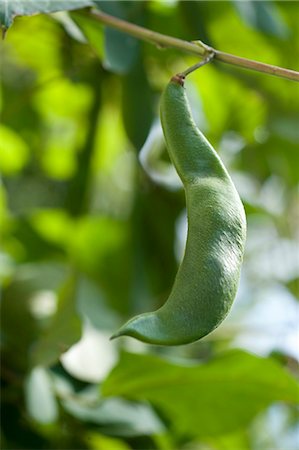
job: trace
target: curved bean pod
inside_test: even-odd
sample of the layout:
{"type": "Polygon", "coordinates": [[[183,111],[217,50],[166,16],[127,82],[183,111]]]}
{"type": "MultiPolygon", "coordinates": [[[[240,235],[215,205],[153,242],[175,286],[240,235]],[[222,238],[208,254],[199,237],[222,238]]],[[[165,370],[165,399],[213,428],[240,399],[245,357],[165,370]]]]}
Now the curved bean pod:
{"type": "Polygon", "coordinates": [[[165,138],[170,157],[183,183],[185,189],[188,221],[188,233],[184,257],[178,271],[170,294],[165,304],[156,311],[139,315],[128,321],[112,338],[124,335],[131,336],[147,343],[165,345],[179,345],[193,342],[212,332],[224,319],[229,312],[237,291],[246,237],[246,220],[243,206],[229,174],[215,151],[194,123],[185,93],[183,78],[178,75],[171,79],[162,95],[161,104],[161,119],[165,138]]]}

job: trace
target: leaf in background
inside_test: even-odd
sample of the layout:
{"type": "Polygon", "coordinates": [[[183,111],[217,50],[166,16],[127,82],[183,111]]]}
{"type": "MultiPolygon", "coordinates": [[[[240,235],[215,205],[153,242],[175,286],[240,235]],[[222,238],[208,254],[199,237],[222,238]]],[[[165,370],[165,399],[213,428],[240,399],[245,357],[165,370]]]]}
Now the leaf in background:
{"type": "Polygon", "coordinates": [[[127,135],[138,152],[144,143],[147,137],[154,118],[153,101],[153,93],[149,84],[143,62],[140,55],[131,70],[122,79],[122,112],[124,125],[127,135]]]}
{"type": "Polygon", "coordinates": [[[76,296],[77,280],[75,275],[71,275],[67,281],[63,286],[59,294],[57,310],[50,323],[32,349],[31,356],[32,365],[49,365],[55,363],[63,353],[77,341],[81,338],[81,322],[76,310],[76,305],[75,298],[76,296]]]}
{"type": "MultiPolygon", "coordinates": [[[[207,27],[209,20],[210,11],[207,7],[207,2],[204,3],[196,1],[186,1],[182,0],[178,2],[178,6],[180,17],[183,22],[185,26],[185,33],[186,31],[185,40],[191,40],[200,39],[207,45],[213,46],[213,42],[212,44],[207,27]]],[[[217,6],[217,14],[221,13],[218,8],[222,5],[217,6]]]]}
{"type": "Polygon", "coordinates": [[[15,280],[1,292],[1,338],[2,368],[8,367],[12,370],[22,371],[26,371],[28,367],[28,352],[30,347],[36,338],[38,332],[36,323],[30,312],[30,297],[32,290],[29,281],[15,280]]]}
{"type": "Polygon", "coordinates": [[[260,94],[253,89],[244,88],[244,85],[238,80],[221,72],[213,66],[208,66],[205,70],[196,72],[193,78],[196,84],[194,86],[198,92],[193,93],[191,83],[186,84],[186,91],[192,107],[193,106],[192,99],[199,93],[199,100],[197,100],[197,106],[201,100],[204,117],[199,116],[199,120],[196,120],[195,113],[199,110],[195,103],[194,116],[196,121],[200,129],[207,134],[207,138],[212,142],[217,150],[219,149],[218,141],[230,130],[234,130],[239,132],[243,138],[250,142],[254,141],[254,134],[257,127],[264,125],[266,119],[267,109],[267,105],[263,100],[260,94]],[[207,129],[204,129],[206,124],[206,121],[208,125],[207,129]]]}
{"type": "Polygon", "coordinates": [[[5,363],[13,369],[22,370],[26,370],[29,363],[29,352],[31,347],[37,339],[39,332],[39,325],[36,319],[42,314],[44,315],[54,309],[56,304],[54,292],[64,279],[66,274],[66,268],[61,264],[50,263],[46,263],[19,265],[15,277],[3,288],[1,302],[1,329],[2,347],[5,363]],[[52,298],[48,296],[52,293],[52,298]]]}
{"type": "Polygon", "coordinates": [[[129,278],[130,274],[129,257],[130,252],[127,223],[107,217],[99,216],[87,216],[79,219],[73,235],[70,247],[70,256],[80,270],[96,279],[105,297],[116,310],[127,311],[127,298],[129,294],[129,278]]]}
{"type": "Polygon", "coordinates": [[[238,13],[244,22],[252,27],[262,31],[267,34],[275,36],[279,38],[285,39],[289,36],[289,31],[287,25],[285,24],[276,7],[271,1],[256,1],[252,0],[240,1],[233,0],[233,4],[238,13]]]}
{"type": "Polygon", "coordinates": [[[75,40],[80,43],[86,43],[86,39],[84,35],[78,26],[67,11],[59,11],[59,12],[53,13],[51,16],[61,24],[65,31],[69,36],[75,40]]]}
{"type": "MultiPolygon", "coordinates": [[[[139,44],[138,40],[113,28],[106,27],[104,33],[104,46],[105,56],[103,64],[106,69],[117,74],[126,74],[130,70],[136,59],[138,52],[139,44]]],[[[130,7],[134,8],[134,3],[140,3],[138,2],[122,2],[114,1],[110,2],[104,1],[95,1],[96,6],[104,12],[125,20],[132,20],[130,13],[130,7]],[[123,3],[128,3],[128,5],[123,5],[123,3]]]]}
{"type": "Polygon", "coordinates": [[[94,450],[102,449],[109,450],[131,450],[132,446],[131,448],[127,443],[120,439],[115,438],[106,436],[102,434],[100,434],[94,431],[89,431],[86,435],[86,442],[88,446],[89,449],[94,450]]]}
{"type": "MultiPolygon", "coordinates": [[[[1,181],[0,184],[0,238],[1,242],[3,242],[2,240],[5,234],[9,221],[9,214],[7,206],[7,195],[4,187],[1,181]]],[[[3,266],[1,264],[0,277],[2,274],[2,270],[5,265],[2,261],[3,266]]]]}
{"type": "Polygon", "coordinates": [[[212,437],[205,439],[205,443],[207,444],[209,449],[230,450],[252,450],[250,439],[247,433],[242,430],[237,430],[236,432],[212,437]]]}
{"type": "Polygon", "coordinates": [[[278,401],[295,402],[299,399],[299,390],[296,381],[274,361],[270,359],[258,357],[240,350],[232,350],[203,365],[179,365],[152,355],[131,354],[127,353],[122,354],[119,364],[111,373],[103,384],[103,395],[108,396],[123,396],[135,400],[148,401],[161,410],[173,423],[178,432],[195,435],[210,436],[227,433],[249,424],[256,414],[271,404],[278,401]]]}
{"type": "Polygon", "coordinates": [[[19,135],[13,130],[5,126],[0,124],[0,171],[2,174],[9,175],[14,174],[21,170],[26,164],[29,157],[30,150],[25,142],[20,135],[19,135]]]}
{"type": "Polygon", "coordinates": [[[152,127],[142,148],[139,154],[139,161],[143,169],[146,173],[153,181],[156,184],[166,187],[167,190],[175,191],[182,188],[182,183],[174,167],[169,160],[165,161],[165,155],[167,155],[167,151],[160,122],[156,121],[152,127]]]}
{"type": "Polygon", "coordinates": [[[85,277],[81,276],[78,283],[77,300],[77,307],[79,314],[81,314],[82,318],[86,318],[93,327],[102,330],[106,330],[110,332],[119,325],[120,320],[116,312],[109,308],[105,301],[103,293],[98,286],[89,279],[85,277]]]}
{"type": "Polygon", "coordinates": [[[25,386],[25,398],[28,414],[36,421],[43,424],[54,423],[58,417],[58,409],[50,377],[47,371],[41,367],[35,367],[30,373],[25,381],[24,388],[25,386]]]}
{"type": "Polygon", "coordinates": [[[4,28],[8,28],[12,23],[15,17],[18,16],[31,15],[39,13],[49,13],[61,10],[69,10],[81,8],[93,5],[93,2],[89,0],[76,0],[72,1],[68,0],[38,0],[40,1],[32,0],[0,0],[0,23],[4,28]]]}
{"type": "Polygon", "coordinates": [[[101,60],[105,59],[104,58],[104,36],[103,29],[98,22],[94,21],[91,17],[83,15],[73,12],[70,16],[81,31],[89,43],[101,60]]]}
{"type": "Polygon", "coordinates": [[[159,419],[149,405],[131,402],[120,399],[106,399],[96,403],[88,405],[88,401],[84,400],[84,394],[80,395],[73,395],[70,399],[62,400],[62,405],[71,415],[84,422],[88,422],[99,425],[108,434],[116,434],[124,436],[132,436],[156,434],[161,433],[164,428],[159,419]]]}
{"type": "MultiPolygon", "coordinates": [[[[58,246],[53,241],[47,240],[35,229],[31,223],[31,219],[28,220],[20,215],[18,219],[14,221],[11,236],[16,245],[11,248],[8,245],[8,249],[14,258],[15,258],[20,262],[26,263],[27,262],[34,262],[37,260],[44,260],[48,257],[61,253],[62,249],[58,246]]],[[[27,207],[31,205],[27,205],[27,207]]]]}
{"type": "Polygon", "coordinates": [[[64,210],[60,209],[38,209],[33,212],[29,220],[31,224],[35,231],[37,231],[40,236],[47,241],[65,249],[67,248],[69,242],[72,237],[72,235],[74,224],[72,220],[68,214],[64,210]]]}

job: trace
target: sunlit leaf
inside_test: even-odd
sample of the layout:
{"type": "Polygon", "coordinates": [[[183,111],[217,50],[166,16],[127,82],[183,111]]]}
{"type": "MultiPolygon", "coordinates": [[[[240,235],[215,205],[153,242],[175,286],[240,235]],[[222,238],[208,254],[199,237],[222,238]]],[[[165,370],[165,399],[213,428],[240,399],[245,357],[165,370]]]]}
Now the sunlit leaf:
{"type": "Polygon", "coordinates": [[[0,124],[0,173],[7,174],[12,174],[16,173],[22,169],[25,165],[28,160],[30,152],[28,146],[21,136],[11,129],[5,126],[0,124]]]}
{"type": "MultiPolygon", "coordinates": [[[[35,93],[33,101],[36,108],[48,121],[53,120],[53,117],[68,118],[68,119],[73,118],[73,119],[83,117],[90,106],[92,98],[92,93],[88,85],[81,83],[75,83],[66,78],[61,77],[45,84],[42,89],[39,90],[35,93]]],[[[74,124],[69,124],[67,121],[62,125],[71,127],[74,124]]]]}
{"type": "Polygon", "coordinates": [[[198,365],[189,363],[185,365],[164,360],[152,355],[144,355],[123,353],[120,361],[103,385],[103,393],[107,396],[123,396],[130,399],[148,401],[163,411],[178,432],[206,436],[227,433],[249,424],[255,415],[272,403],[282,401],[295,403],[299,397],[299,389],[295,380],[277,364],[273,360],[258,357],[243,351],[234,350],[222,355],[205,364],[198,365]]]}
{"type": "Polygon", "coordinates": [[[93,450],[97,450],[101,448],[105,449],[106,450],[129,450],[132,448],[127,444],[123,441],[123,440],[111,437],[109,437],[105,435],[89,431],[86,436],[86,440],[88,443],[90,449],[93,450]]]}
{"type": "Polygon", "coordinates": [[[26,115],[28,112],[28,106],[31,106],[28,97],[24,96],[24,91],[31,87],[35,82],[37,76],[42,82],[41,87],[46,87],[49,81],[56,78],[61,72],[62,59],[59,44],[63,32],[58,23],[51,19],[46,15],[36,15],[38,16],[20,18],[11,30],[7,34],[5,40],[2,44],[3,48],[3,56],[9,58],[9,64],[2,64],[1,71],[6,79],[9,79],[9,84],[15,87],[10,91],[9,105],[17,94],[18,116],[19,114],[18,107],[22,106],[26,112],[22,114],[23,118],[22,123],[26,123],[28,119],[26,115]],[[7,51],[7,46],[12,46],[14,50],[13,54],[7,51]],[[22,70],[21,82],[19,70],[22,70]],[[39,39],[35,39],[38,34],[39,39]],[[26,39],[23,38],[25,33],[26,39]]]}
{"type": "Polygon", "coordinates": [[[63,146],[63,142],[50,142],[48,147],[45,150],[43,156],[41,160],[41,164],[44,171],[48,176],[54,179],[61,180],[69,179],[75,172],[76,168],[76,164],[75,153],[69,145],[72,144],[73,139],[67,142],[67,147],[63,146]]]}
{"type": "Polygon", "coordinates": [[[122,227],[120,222],[114,220],[106,217],[87,217],[79,219],[70,246],[70,251],[72,256],[85,270],[89,270],[98,267],[98,269],[100,260],[104,266],[108,254],[113,253],[124,244],[126,237],[126,230],[122,227]]]}
{"type": "MultiPolygon", "coordinates": [[[[209,28],[215,48],[223,48],[224,44],[226,51],[233,53],[237,55],[262,61],[279,66],[280,60],[280,55],[277,49],[265,35],[254,28],[246,26],[236,13],[228,2],[223,15],[220,14],[214,15],[210,22],[209,28]],[[234,33],[228,33],[227,30],[234,30],[234,33]],[[238,39],[234,38],[238,35],[238,39]]],[[[239,4],[248,3],[247,1],[245,2],[236,2],[239,4]]],[[[252,4],[258,3],[260,2],[252,2],[252,4]]]]}
{"type": "Polygon", "coordinates": [[[36,211],[32,214],[31,218],[31,222],[36,230],[47,240],[56,244],[62,245],[63,247],[67,246],[68,242],[71,237],[73,224],[70,218],[65,211],[61,210],[52,210],[45,209],[36,211]]]}
{"type": "Polygon", "coordinates": [[[93,20],[88,16],[84,16],[74,12],[71,16],[89,43],[96,53],[102,61],[104,58],[104,35],[102,27],[99,26],[99,23],[93,20]]]}

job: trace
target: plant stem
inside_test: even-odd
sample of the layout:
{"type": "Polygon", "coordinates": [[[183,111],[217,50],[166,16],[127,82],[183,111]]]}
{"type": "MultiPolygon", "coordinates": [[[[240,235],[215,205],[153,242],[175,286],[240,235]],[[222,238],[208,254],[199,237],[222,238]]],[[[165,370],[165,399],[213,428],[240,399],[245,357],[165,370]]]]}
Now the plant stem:
{"type": "Polygon", "coordinates": [[[204,59],[209,53],[214,53],[213,59],[225,63],[252,70],[276,76],[295,81],[299,81],[299,72],[292,70],[240,57],[214,49],[199,41],[190,42],[156,32],[115,17],[98,10],[92,9],[89,13],[93,18],[108,26],[115,28],[123,32],[131,35],[139,39],[147,41],[160,47],[172,47],[198,56],[204,59]]]}
{"type": "Polygon", "coordinates": [[[215,54],[212,50],[203,60],[196,64],[186,69],[185,71],[178,74],[177,75],[183,78],[184,78],[194,71],[203,66],[207,64],[212,61],[212,60],[215,56],[215,54]]]}

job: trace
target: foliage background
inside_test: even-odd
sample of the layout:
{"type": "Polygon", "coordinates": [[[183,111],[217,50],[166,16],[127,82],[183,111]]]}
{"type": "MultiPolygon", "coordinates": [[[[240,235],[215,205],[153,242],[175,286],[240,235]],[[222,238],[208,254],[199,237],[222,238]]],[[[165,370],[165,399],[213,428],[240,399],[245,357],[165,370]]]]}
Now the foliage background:
{"type": "MultiPolygon", "coordinates": [[[[188,78],[186,88],[196,122],[219,152],[235,182],[244,203],[248,220],[248,239],[239,292],[232,311],[221,327],[203,340],[188,346],[169,348],[144,345],[132,339],[108,340],[113,331],[131,315],[156,308],[166,300],[182,254],[186,235],[185,202],[179,181],[170,165],[161,135],[158,110],[160,93],[171,75],[195,63],[195,58],[172,49],[159,49],[107,28],[76,12],[17,18],[0,45],[1,57],[0,194],[1,240],[0,269],[3,289],[1,297],[2,387],[2,449],[104,449],[293,450],[298,446],[298,416],[295,404],[298,399],[295,377],[298,372],[298,188],[299,144],[298,121],[299,92],[297,83],[213,62],[188,78]]],[[[299,32],[298,2],[257,2],[116,1],[96,3],[107,12],[164,33],[188,40],[199,39],[223,51],[298,70],[299,32]]]]}

